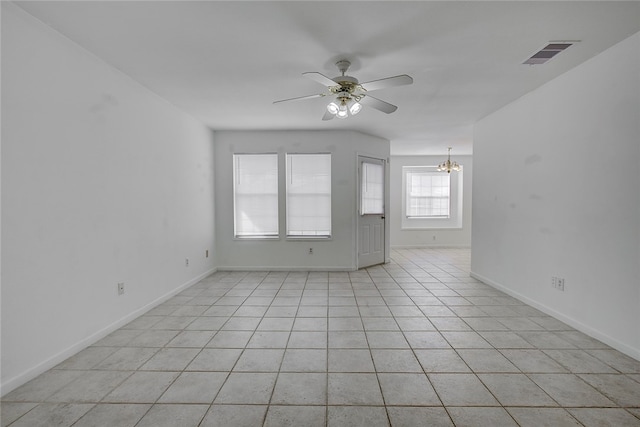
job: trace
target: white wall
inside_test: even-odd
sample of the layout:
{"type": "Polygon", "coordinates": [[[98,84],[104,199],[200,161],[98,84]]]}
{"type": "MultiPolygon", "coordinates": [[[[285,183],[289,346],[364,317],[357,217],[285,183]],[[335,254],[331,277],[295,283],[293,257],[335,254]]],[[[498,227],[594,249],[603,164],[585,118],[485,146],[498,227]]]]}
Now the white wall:
{"type": "Polygon", "coordinates": [[[402,229],[402,206],[403,202],[402,171],[403,166],[436,166],[446,159],[446,152],[441,156],[392,156],[390,172],[391,192],[391,216],[390,220],[391,234],[391,245],[398,248],[440,246],[454,246],[467,247],[471,245],[472,176],[473,169],[472,156],[458,156],[452,155],[452,161],[457,161],[463,168],[463,180],[462,223],[460,228],[448,228],[402,229]]]}
{"type": "Polygon", "coordinates": [[[389,158],[390,144],[388,140],[349,131],[281,131],[246,132],[225,131],[216,133],[216,237],[218,269],[252,269],[353,270],[356,266],[355,248],[357,159],[358,154],[385,159],[389,158]],[[285,194],[283,161],[285,153],[332,153],[332,238],[328,240],[286,239],[282,237],[277,240],[234,240],[233,204],[232,157],[234,153],[276,153],[280,154],[280,235],[284,235],[285,194]],[[313,248],[313,255],[309,255],[308,248],[313,248]]]}
{"type": "Polygon", "coordinates": [[[640,359],[640,41],[640,34],[636,34],[477,123],[474,138],[473,227],[472,236],[472,271],[475,276],[507,291],[630,355],[640,359]],[[565,292],[551,288],[551,276],[565,277],[565,292]]]}
{"type": "Polygon", "coordinates": [[[213,269],[214,229],[213,135],[207,128],[11,4],[2,1],[2,373],[2,393],[7,392],[116,328],[213,269]],[[117,282],[125,282],[125,295],[117,295],[117,282]],[[190,258],[190,267],[185,267],[185,257],[190,258]],[[208,260],[204,256],[207,249],[211,250],[208,260]]]}

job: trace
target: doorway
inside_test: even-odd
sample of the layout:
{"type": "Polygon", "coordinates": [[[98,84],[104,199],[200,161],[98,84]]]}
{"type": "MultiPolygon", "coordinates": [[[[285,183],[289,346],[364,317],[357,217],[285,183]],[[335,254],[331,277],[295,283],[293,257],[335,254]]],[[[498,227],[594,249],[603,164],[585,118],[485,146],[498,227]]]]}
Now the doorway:
{"type": "Polygon", "coordinates": [[[358,269],[384,263],[385,261],[385,193],[386,181],[385,160],[362,156],[358,156],[358,190],[357,265],[358,269]]]}

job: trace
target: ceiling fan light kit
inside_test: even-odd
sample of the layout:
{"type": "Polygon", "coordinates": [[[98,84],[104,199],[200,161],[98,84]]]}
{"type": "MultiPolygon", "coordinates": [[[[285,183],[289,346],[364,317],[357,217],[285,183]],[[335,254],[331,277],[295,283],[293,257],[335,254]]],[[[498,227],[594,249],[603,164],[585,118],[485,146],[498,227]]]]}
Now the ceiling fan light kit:
{"type": "Polygon", "coordinates": [[[362,105],[358,101],[353,98],[342,96],[338,96],[337,99],[338,102],[334,101],[330,102],[327,106],[327,111],[338,118],[346,118],[350,115],[355,115],[359,113],[362,109],[362,105]]]}
{"type": "Polygon", "coordinates": [[[273,103],[309,99],[331,95],[335,97],[326,107],[327,111],[322,119],[326,121],[336,117],[342,119],[358,114],[362,109],[363,105],[371,107],[387,114],[391,113],[397,110],[396,106],[371,96],[369,92],[389,87],[412,84],[414,79],[407,75],[402,75],[361,83],[354,77],[345,75],[351,64],[348,60],[340,60],[335,64],[342,74],[332,79],[318,72],[307,72],[303,75],[327,87],[329,93],[324,93],[276,101],[273,103]]]}

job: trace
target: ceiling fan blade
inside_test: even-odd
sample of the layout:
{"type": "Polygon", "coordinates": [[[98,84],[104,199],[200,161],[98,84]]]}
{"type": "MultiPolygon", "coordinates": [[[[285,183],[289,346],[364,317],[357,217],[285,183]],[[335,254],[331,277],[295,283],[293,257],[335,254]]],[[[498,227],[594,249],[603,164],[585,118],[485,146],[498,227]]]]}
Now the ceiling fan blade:
{"type": "Polygon", "coordinates": [[[324,121],[332,120],[332,119],[336,116],[328,111],[326,111],[322,119],[324,121]]]}
{"type": "Polygon", "coordinates": [[[309,99],[315,98],[322,97],[326,96],[326,94],[313,94],[315,95],[310,95],[299,97],[292,98],[275,101],[272,103],[274,104],[283,102],[294,101],[309,99]]]}
{"type": "Polygon", "coordinates": [[[387,114],[393,113],[398,107],[394,105],[373,97],[369,95],[365,95],[359,102],[362,104],[376,109],[387,114]]]}
{"type": "Polygon", "coordinates": [[[390,87],[413,84],[413,78],[407,75],[400,75],[392,77],[361,83],[360,85],[364,90],[368,91],[372,91],[390,87]]]}
{"type": "Polygon", "coordinates": [[[324,75],[318,72],[306,72],[302,74],[302,75],[311,79],[325,86],[330,87],[338,86],[339,84],[335,82],[335,81],[324,75]]]}

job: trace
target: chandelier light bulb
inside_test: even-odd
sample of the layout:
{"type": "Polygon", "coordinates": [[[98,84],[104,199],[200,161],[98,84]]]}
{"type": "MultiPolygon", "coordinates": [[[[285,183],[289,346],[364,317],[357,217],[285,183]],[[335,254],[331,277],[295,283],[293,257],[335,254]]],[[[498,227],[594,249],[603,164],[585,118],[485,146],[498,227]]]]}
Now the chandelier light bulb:
{"type": "Polygon", "coordinates": [[[332,102],[327,105],[327,109],[329,113],[336,115],[337,114],[339,109],[338,105],[334,102],[332,102]]]}
{"type": "Polygon", "coordinates": [[[350,106],[349,110],[351,114],[351,115],[355,115],[359,113],[361,111],[362,107],[361,103],[355,102],[350,106]]]}

